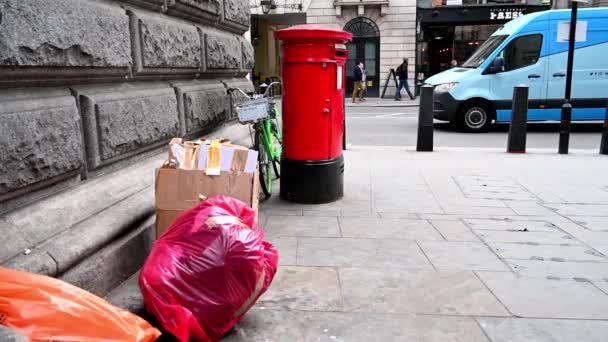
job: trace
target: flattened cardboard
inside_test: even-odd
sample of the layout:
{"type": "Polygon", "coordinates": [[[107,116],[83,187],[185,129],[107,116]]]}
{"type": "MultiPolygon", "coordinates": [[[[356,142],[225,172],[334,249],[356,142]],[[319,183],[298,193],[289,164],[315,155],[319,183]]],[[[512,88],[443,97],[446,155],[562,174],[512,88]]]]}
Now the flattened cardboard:
{"type": "Polygon", "coordinates": [[[180,210],[156,210],[156,237],[159,238],[168,228],[184,211],[180,210]]]}
{"type": "MultiPolygon", "coordinates": [[[[202,150],[207,150],[209,145],[192,142],[183,143],[188,150],[187,165],[193,169],[163,167],[156,169],[156,177],[155,192],[157,219],[156,224],[157,238],[161,236],[180,214],[195,206],[203,199],[219,195],[227,195],[242,201],[254,209],[257,221],[257,214],[259,202],[259,174],[257,168],[252,172],[243,172],[249,155],[252,151],[242,146],[223,143],[222,148],[226,147],[234,150],[230,170],[221,171],[219,175],[207,175],[206,170],[195,168],[201,164],[202,150]]],[[[171,142],[177,144],[183,141],[175,137],[171,142]]],[[[173,154],[169,153],[170,159],[173,154]]]]}
{"type": "Polygon", "coordinates": [[[241,172],[223,172],[218,176],[207,176],[203,170],[189,170],[165,168],[161,168],[156,170],[156,209],[163,210],[186,210],[198,204],[200,196],[210,197],[218,195],[228,195],[244,202],[250,206],[252,203],[253,194],[252,196],[254,174],[241,172]]]}

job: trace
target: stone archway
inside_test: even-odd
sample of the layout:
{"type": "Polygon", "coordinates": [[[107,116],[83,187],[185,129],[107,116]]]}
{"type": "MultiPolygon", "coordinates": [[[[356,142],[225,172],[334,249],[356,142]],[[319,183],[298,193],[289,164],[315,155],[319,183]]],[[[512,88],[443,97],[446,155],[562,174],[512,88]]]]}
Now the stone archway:
{"type": "Polygon", "coordinates": [[[380,30],[374,21],[365,17],[358,17],[351,20],[344,26],[344,30],[353,34],[353,40],[347,45],[349,53],[347,65],[347,94],[352,92],[353,87],[352,76],[352,72],[358,60],[364,62],[367,74],[367,84],[366,95],[373,97],[379,96],[380,65],[380,30]]]}

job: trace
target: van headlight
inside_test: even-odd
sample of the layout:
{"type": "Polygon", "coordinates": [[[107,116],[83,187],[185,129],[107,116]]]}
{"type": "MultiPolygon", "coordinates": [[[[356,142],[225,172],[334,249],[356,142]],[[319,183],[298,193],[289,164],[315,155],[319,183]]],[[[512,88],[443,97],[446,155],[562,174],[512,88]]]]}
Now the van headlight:
{"type": "Polygon", "coordinates": [[[459,84],[455,82],[453,83],[449,83],[439,84],[435,86],[434,91],[436,93],[444,93],[449,92],[455,88],[455,87],[459,84]]]}

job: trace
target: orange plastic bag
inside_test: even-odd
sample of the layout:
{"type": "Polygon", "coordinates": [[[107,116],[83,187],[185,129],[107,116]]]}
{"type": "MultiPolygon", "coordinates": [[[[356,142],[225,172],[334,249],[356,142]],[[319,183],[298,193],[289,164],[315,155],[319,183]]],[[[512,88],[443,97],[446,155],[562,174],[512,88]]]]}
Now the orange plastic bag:
{"type": "Polygon", "coordinates": [[[14,329],[29,337],[31,341],[125,341],[142,342],[153,341],[160,336],[160,332],[140,317],[114,306],[108,302],[84,290],[57,279],[29,273],[17,271],[0,267],[0,325],[4,325],[14,329]]]}

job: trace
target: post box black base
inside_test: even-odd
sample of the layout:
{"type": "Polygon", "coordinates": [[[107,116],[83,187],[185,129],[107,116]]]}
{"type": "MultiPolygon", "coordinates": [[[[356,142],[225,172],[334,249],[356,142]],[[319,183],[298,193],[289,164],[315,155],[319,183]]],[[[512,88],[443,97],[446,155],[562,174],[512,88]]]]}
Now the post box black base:
{"type": "Polygon", "coordinates": [[[343,156],[334,159],[315,161],[292,160],[282,157],[281,162],[280,195],[283,199],[293,202],[311,204],[319,204],[333,202],[343,197],[344,160],[343,156]]]}

